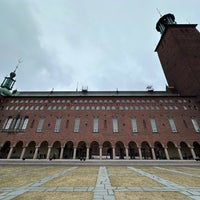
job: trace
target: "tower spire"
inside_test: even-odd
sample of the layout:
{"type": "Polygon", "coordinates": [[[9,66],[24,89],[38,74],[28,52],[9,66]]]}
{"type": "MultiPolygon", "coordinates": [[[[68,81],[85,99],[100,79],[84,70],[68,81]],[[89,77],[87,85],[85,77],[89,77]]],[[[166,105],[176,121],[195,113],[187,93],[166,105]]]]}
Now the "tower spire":
{"type": "Polygon", "coordinates": [[[175,17],[172,13],[171,15],[170,13],[163,16],[161,14],[159,11],[160,10],[157,10],[159,13],[161,17],[157,23],[156,26],[157,31],[161,33],[162,34],[164,33],[168,25],[172,25],[177,23],[175,21],[175,17]]]}
{"type": "Polygon", "coordinates": [[[2,83],[0,87],[0,95],[5,96],[12,96],[12,95],[11,91],[16,81],[14,78],[16,77],[16,71],[19,66],[19,65],[22,61],[21,57],[20,59],[19,59],[14,71],[10,73],[10,76],[9,77],[5,77],[3,82],[2,83]]]}
{"type": "Polygon", "coordinates": [[[159,9],[157,7],[156,9],[157,11],[160,16],[161,19],[162,15],[159,9]]]}
{"type": "Polygon", "coordinates": [[[19,57],[18,62],[15,68],[14,72],[16,73],[16,71],[18,68],[21,62],[22,64],[23,61],[21,57],[20,59],[19,57]]]}

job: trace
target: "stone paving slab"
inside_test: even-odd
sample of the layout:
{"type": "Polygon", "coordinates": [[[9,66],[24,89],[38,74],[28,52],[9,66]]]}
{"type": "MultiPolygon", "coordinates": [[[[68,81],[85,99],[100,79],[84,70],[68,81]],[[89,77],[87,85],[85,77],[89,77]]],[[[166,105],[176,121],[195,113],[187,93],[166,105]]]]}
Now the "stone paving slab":
{"type": "MultiPolygon", "coordinates": [[[[183,197],[182,199],[191,199],[200,200],[200,186],[195,185],[185,186],[183,182],[177,183],[174,181],[166,179],[166,175],[173,177],[180,176],[189,179],[196,178],[200,180],[200,172],[200,167],[172,167],[160,166],[144,167],[136,166],[124,167],[106,166],[86,167],[78,166],[74,167],[70,166],[66,167],[46,166],[47,172],[49,169],[52,173],[46,173],[42,178],[36,176],[37,180],[27,183],[23,183],[25,185],[13,187],[10,185],[0,187],[0,200],[8,200],[12,199],[23,200],[29,196],[27,195],[35,194],[41,197],[43,194],[45,200],[45,195],[51,199],[50,193],[56,195],[58,200],[60,195],[66,200],[67,195],[71,199],[78,197],[75,199],[82,199],[87,200],[92,199],[97,200],[104,199],[108,200],[129,199],[134,200],[140,192],[145,196],[145,199],[153,200],[153,196],[154,200],[162,194],[164,195],[163,199],[167,199],[167,194],[178,194],[169,200],[180,199],[179,197],[183,197]],[[92,185],[91,183],[86,186],[80,184],[76,184],[72,186],[66,184],[67,182],[63,185],[47,185],[57,179],[62,177],[71,178],[80,178],[86,177],[90,178],[92,177],[96,178],[96,182],[92,185]],[[143,178],[148,179],[156,183],[157,186],[152,184],[148,185],[143,184],[137,185],[136,179],[141,179],[143,178]],[[122,183],[118,185],[112,184],[112,177],[122,183]],[[131,178],[131,184],[125,182],[131,178]],[[165,174],[163,171],[170,172],[170,174],[165,174]],[[195,174],[190,172],[190,170],[195,171],[195,174]],[[149,195],[147,199],[146,193],[149,195]],[[92,173],[89,169],[93,170],[92,173]]],[[[0,178],[13,177],[20,177],[22,174],[18,166],[17,168],[13,167],[13,172],[5,174],[0,178]]],[[[43,173],[45,166],[38,166],[35,168],[32,166],[26,166],[26,173],[32,175],[32,170],[39,174],[40,169],[43,173]]]]}

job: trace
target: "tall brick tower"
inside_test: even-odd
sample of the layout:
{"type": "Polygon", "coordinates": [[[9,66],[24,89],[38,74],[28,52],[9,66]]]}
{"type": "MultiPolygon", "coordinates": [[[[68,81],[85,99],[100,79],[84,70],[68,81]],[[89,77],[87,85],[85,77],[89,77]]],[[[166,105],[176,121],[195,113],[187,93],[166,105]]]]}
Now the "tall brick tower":
{"type": "Polygon", "coordinates": [[[173,14],[166,14],[160,18],[156,25],[157,31],[161,33],[161,38],[155,50],[158,54],[161,64],[167,80],[169,86],[173,87],[182,95],[191,95],[200,96],[200,33],[196,28],[197,24],[178,24],[175,22],[175,18],[173,14]]]}

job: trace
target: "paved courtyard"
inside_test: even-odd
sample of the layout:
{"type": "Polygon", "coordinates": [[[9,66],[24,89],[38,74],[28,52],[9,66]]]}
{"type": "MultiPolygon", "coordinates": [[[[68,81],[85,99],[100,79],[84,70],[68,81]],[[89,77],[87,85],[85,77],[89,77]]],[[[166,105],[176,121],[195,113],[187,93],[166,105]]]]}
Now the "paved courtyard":
{"type": "Polygon", "coordinates": [[[178,167],[170,166],[44,166],[40,166],[0,166],[0,199],[5,200],[13,199],[18,200],[25,200],[29,199],[40,200],[57,200],[55,199],[64,200],[68,199],[101,200],[137,200],[150,199],[154,200],[167,199],[178,199],[182,200],[187,199],[193,199],[200,200],[200,166],[176,166],[178,167]]]}

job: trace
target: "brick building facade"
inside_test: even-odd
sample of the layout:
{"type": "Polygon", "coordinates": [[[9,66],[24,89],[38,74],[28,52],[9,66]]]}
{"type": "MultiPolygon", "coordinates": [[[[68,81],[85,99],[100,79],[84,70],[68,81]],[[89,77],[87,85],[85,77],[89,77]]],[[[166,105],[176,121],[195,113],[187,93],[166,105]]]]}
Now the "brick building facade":
{"type": "MultiPolygon", "coordinates": [[[[59,159],[78,159],[82,158],[91,159],[194,159],[200,155],[200,119],[199,112],[198,81],[192,75],[198,75],[198,70],[200,57],[195,51],[193,56],[195,68],[188,69],[194,71],[188,78],[194,80],[192,85],[189,80],[185,79],[183,88],[175,74],[182,71],[181,62],[168,61],[171,56],[178,55],[174,60],[181,59],[180,50],[173,50],[171,55],[169,50],[172,46],[166,47],[168,54],[164,57],[163,43],[171,44],[170,34],[174,34],[171,29],[175,29],[179,30],[179,25],[175,24],[173,15],[169,14],[162,17],[157,24],[157,28],[162,34],[161,39],[156,49],[158,52],[169,86],[166,91],[160,92],[151,90],[145,91],[89,91],[85,90],[72,92],[35,92],[31,91],[27,92],[10,92],[14,83],[15,71],[10,74],[10,77],[6,77],[0,88],[0,105],[1,109],[0,118],[0,157],[10,159],[50,159],[54,158],[59,159]],[[172,67],[171,65],[175,66],[173,73],[168,68],[172,67]]],[[[195,35],[197,42],[200,37],[198,31],[198,36],[195,35]]],[[[184,78],[187,71],[182,72],[184,78]]],[[[194,48],[200,48],[195,43],[194,48]]],[[[190,52],[188,59],[192,60],[190,52]]],[[[193,33],[186,37],[193,37],[193,33]]],[[[185,25],[183,26],[194,27],[191,25],[185,25]]],[[[183,50],[184,46],[179,47],[183,50]]],[[[174,44],[175,48],[179,48],[174,44]]],[[[179,78],[182,79],[179,73],[179,78]]]]}

